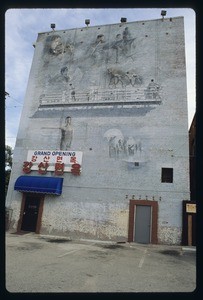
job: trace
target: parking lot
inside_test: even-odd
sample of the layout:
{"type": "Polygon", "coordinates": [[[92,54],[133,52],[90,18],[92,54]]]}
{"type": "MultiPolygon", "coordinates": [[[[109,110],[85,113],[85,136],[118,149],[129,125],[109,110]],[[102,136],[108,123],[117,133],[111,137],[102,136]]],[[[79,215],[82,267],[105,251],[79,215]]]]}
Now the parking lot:
{"type": "Polygon", "coordinates": [[[22,235],[10,233],[6,233],[6,288],[10,293],[17,292],[29,292],[33,293],[44,292],[70,293],[71,292],[85,293],[98,292],[124,292],[128,293],[137,292],[192,292],[196,287],[196,251],[186,251],[180,246],[147,245],[131,243],[118,244],[109,242],[89,241],[80,240],[78,241],[71,241],[61,237],[47,236],[43,236],[32,233],[22,235]]]}

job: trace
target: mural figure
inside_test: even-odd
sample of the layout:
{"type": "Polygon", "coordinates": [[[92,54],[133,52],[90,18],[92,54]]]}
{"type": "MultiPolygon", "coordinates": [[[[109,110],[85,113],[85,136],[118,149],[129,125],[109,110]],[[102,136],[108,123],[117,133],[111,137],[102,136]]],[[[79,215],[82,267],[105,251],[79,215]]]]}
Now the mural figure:
{"type": "Polygon", "coordinates": [[[113,158],[112,157],[117,159],[118,158],[123,155],[124,149],[124,137],[122,133],[119,129],[110,129],[105,132],[104,137],[105,138],[107,139],[109,146],[109,157],[113,158]]]}
{"type": "Polygon", "coordinates": [[[69,70],[67,66],[62,67],[60,70],[57,70],[57,73],[54,74],[56,75],[51,76],[50,74],[48,77],[48,84],[52,86],[56,83],[59,84],[63,84],[61,85],[66,86],[66,83],[70,82],[71,78],[69,75],[69,70]]]}
{"type": "Polygon", "coordinates": [[[140,140],[135,140],[135,138],[131,136],[127,137],[124,137],[122,133],[119,129],[114,128],[107,130],[104,135],[104,138],[106,138],[108,142],[109,150],[109,157],[111,158],[120,159],[135,166],[135,163],[143,163],[147,161],[146,152],[143,150],[142,145],[140,140]]]}
{"type": "Polygon", "coordinates": [[[97,36],[96,44],[103,43],[104,43],[104,36],[105,35],[101,34],[97,36]]]}
{"type": "Polygon", "coordinates": [[[122,86],[122,88],[127,86],[128,85],[132,85],[133,87],[137,84],[141,84],[142,83],[142,79],[140,75],[136,74],[133,70],[125,72],[121,70],[114,68],[108,68],[107,70],[107,74],[108,74],[110,78],[109,81],[109,86],[116,88],[118,84],[122,86]]]}
{"type": "Polygon", "coordinates": [[[126,41],[129,39],[130,35],[128,28],[129,27],[126,27],[123,32],[123,40],[126,41]]]}
{"type": "Polygon", "coordinates": [[[74,48],[73,44],[68,41],[67,40],[65,47],[65,51],[63,52],[66,52],[66,58],[68,58],[68,61],[72,61],[74,52],[74,48]]]}
{"type": "Polygon", "coordinates": [[[61,38],[59,35],[55,35],[51,37],[50,52],[51,54],[58,55],[62,53],[63,53],[64,49],[61,38]]]}
{"type": "Polygon", "coordinates": [[[70,78],[68,75],[68,68],[65,66],[66,67],[62,67],[60,72],[66,82],[68,82],[70,78]]]}
{"type": "Polygon", "coordinates": [[[121,53],[122,55],[123,49],[123,42],[121,34],[117,34],[116,37],[116,41],[113,43],[112,48],[113,49],[116,51],[116,63],[118,63],[119,57],[121,53]]]}
{"type": "Polygon", "coordinates": [[[142,84],[142,79],[140,75],[136,74],[136,73],[131,71],[127,71],[126,74],[126,75],[129,80],[129,82],[133,87],[137,84],[142,84]]]}
{"type": "Polygon", "coordinates": [[[128,156],[133,156],[135,153],[136,146],[137,146],[133,137],[129,137],[125,142],[125,151],[128,156]]]}
{"type": "Polygon", "coordinates": [[[160,95],[159,94],[160,89],[160,85],[157,84],[157,82],[156,84],[152,78],[151,81],[147,87],[147,89],[145,91],[145,98],[148,99],[161,99],[160,95]]]}
{"type": "Polygon", "coordinates": [[[75,92],[73,89],[71,92],[71,101],[75,101],[74,102],[76,101],[75,92]]]}
{"type": "Polygon", "coordinates": [[[123,57],[123,58],[127,57],[131,57],[135,54],[133,53],[131,53],[131,49],[134,41],[135,41],[135,38],[131,38],[130,33],[128,27],[126,27],[123,32],[121,36],[121,34],[117,34],[116,37],[116,41],[113,43],[112,48],[113,49],[116,51],[116,63],[117,63],[121,62],[118,60],[123,57]]]}
{"type": "Polygon", "coordinates": [[[116,88],[118,84],[121,84],[122,88],[124,85],[123,81],[124,75],[125,74],[121,71],[111,68],[107,69],[107,71],[110,76],[109,86],[112,86],[116,88]]]}
{"type": "MultiPolygon", "coordinates": [[[[100,63],[100,64],[106,59],[106,55],[105,50],[107,50],[105,46],[106,44],[103,34],[99,34],[96,39],[96,40],[91,46],[91,52],[90,57],[93,58],[95,64],[96,63],[100,63]]],[[[89,53],[89,50],[88,51],[89,53]]]]}
{"type": "Polygon", "coordinates": [[[73,129],[71,123],[71,118],[69,115],[68,118],[67,116],[65,120],[65,124],[61,129],[61,137],[60,150],[68,150],[71,146],[73,135],[73,129]]]}
{"type": "Polygon", "coordinates": [[[109,155],[110,157],[119,158],[123,152],[124,148],[124,140],[122,138],[115,136],[114,137],[110,137],[109,142],[109,155]]]}

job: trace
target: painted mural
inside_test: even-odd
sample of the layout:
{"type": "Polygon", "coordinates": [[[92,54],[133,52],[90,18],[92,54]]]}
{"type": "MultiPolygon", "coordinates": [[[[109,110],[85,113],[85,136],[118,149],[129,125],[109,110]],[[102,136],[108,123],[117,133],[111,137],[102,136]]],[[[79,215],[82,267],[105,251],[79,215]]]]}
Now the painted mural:
{"type": "Polygon", "coordinates": [[[103,138],[107,141],[108,145],[108,149],[109,157],[112,158],[117,159],[117,160],[121,159],[126,162],[130,165],[137,166],[137,167],[142,165],[142,164],[147,162],[147,157],[146,152],[143,148],[143,146],[141,140],[136,138],[137,137],[129,136],[124,136],[120,129],[114,128],[107,130],[104,134],[103,138]]]}
{"type": "Polygon", "coordinates": [[[73,128],[71,124],[71,118],[69,115],[65,120],[65,124],[63,127],[62,125],[61,132],[60,149],[63,150],[67,150],[71,148],[71,146],[73,135],[73,128]]]}
{"type": "Polygon", "coordinates": [[[141,50],[137,33],[127,26],[122,26],[110,35],[107,29],[103,28],[101,33],[98,34],[98,30],[94,29],[91,35],[86,27],[80,31],[74,30],[69,31],[69,35],[65,34],[52,32],[44,39],[43,60],[41,68],[41,76],[39,76],[39,84],[43,85],[43,91],[39,97],[39,107],[47,107],[51,105],[61,107],[67,105],[109,103],[128,103],[138,105],[157,105],[161,103],[163,98],[161,84],[152,76],[155,74],[148,74],[144,71],[147,67],[140,66],[138,54],[141,50]]]}

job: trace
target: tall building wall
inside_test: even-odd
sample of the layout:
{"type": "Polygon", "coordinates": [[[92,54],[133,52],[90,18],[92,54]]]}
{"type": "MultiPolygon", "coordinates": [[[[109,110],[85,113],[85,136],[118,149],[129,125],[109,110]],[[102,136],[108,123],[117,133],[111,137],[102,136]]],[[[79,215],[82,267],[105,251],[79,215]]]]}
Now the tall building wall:
{"type": "MultiPolygon", "coordinates": [[[[40,233],[61,234],[76,238],[88,238],[121,241],[129,240],[129,228],[134,227],[132,240],[136,241],[135,234],[136,218],[130,223],[130,201],[135,201],[135,217],[137,206],[142,199],[144,205],[154,208],[149,204],[153,202],[158,206],[157,221],[157,243],[180,244],[182,227],[182,200],[189,200],[189,164],[185,54],[183,17],[107,25],[41,33],[38,36],[23,109],[13,160],[13,167],[6,204],[13,208],[12,227],[16,228],[20,216],[22,194],[14,190],[15,180],[23,174],[22,167],[29,150],[48,150],[82,151],[82,168],[80,177],[67,172],[63,174],[63,190],[60,196],[45,195],[41,222],[40,233]],[[163,168],[169,168],[173,173],[172,182],[162,182],[163,168]],[[71,122],[65,143],[61,134],[67,116],[71,122]]],[[[39,175],[36,169],[26,176],[39,175]]],[[[52,170],[43,176],[56,176],[52,170]]]]}

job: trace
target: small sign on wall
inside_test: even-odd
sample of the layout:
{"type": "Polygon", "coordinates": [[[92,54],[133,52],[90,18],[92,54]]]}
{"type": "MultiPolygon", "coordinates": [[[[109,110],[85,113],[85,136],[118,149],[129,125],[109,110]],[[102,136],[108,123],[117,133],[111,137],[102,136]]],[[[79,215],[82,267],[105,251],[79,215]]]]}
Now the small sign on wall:
{"type": "Polygon", "coordinates": [[[196,204],[193,204],[189,203],[187,204],[186,205],[186,212],[189,213],[196,213],[196,204]]]}

